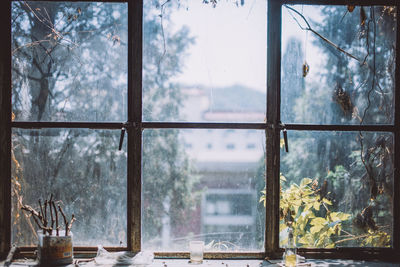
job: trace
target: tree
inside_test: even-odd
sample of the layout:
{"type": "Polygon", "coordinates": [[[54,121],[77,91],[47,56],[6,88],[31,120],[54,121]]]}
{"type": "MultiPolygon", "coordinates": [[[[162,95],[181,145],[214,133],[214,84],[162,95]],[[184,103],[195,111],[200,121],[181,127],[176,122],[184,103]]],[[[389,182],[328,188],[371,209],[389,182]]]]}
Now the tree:
{"type": "MultiPolygon", "coordinates": [[[[42,121],[125,121],[127,112],[127,13],[126,4],[105,3],[15,2],[12,6],[13,52],[13,112],[15,120],[42,121]]],[[[66,212],[75,213],[77,220],[74,231],[79,232],[75,239],[76,245],[92,245],[100,239],[103,245],[117,245],[126,243],[126,192],[126,175],[126,152],[118,151],[119,131],[62,129],[22,130],[13,131],[13,219],[14,223],[13,238],[22,246],[36,243],[29,219],[19,212],[17,198],[23,196],[24,203],[35,205],[38,198],[45,198],[51,193],[66,204],[66,212]]],[[[183,29],[173,35],[161,29],[158,17],[144,19],[145,32],[143,82],[145,119],[154,118],[162,120],[166,114],[179,114],[179,88],[170,82],[170,78],[180,70],[183,52],[191,42],[187,30],[183,29]],[[154,102],[169,96],[173,101],[163,105],[154,102]],[[163,37],[168,48],[163,47],[163,37]]],[[[145,131],[143,144],[153,144],[143,151],[144,178],[151,191],[143,190],[144,203],[156,194],[157,203],[162,203],[169,197],[174,203],[170,209],[173,219],[180,219],[181,209],[189,205],[190,185],[187,179],[188,163],[181,151],[178,132],[172,131],[150,131],[152,139],[145,131]],[[147,169],[148,163],[155,160],[162,163],[155,176],[147,169]],[[169,189],[165,192],[158,192],[162,187],[169,189]]],[[[160,229],[160,222],[166,211],[152,204],[145,207],[143,222],[157,234],[160,229]]],[[[145,10],[159,10],[153,2],[146,2],[145,10]]],[[[168,21],[167,15],[163,20],[168,21]]]]}
{"type": "MultiPolygon", "coordinates": [[[[298,110],[308,110],[297,122],[310,122],[330,124],[379,124],[392,122],[394,113],[392,98],[394,90],[393,69],[395,28],[396,20],[392,7],[356,7],[353,11],[348,7],[329,6],[321,8],[321,17],[318,22],[309,20],[294,8],[285,6],[300,24],[302,28],[317,37],[313,45],[321,49],[324,60],[318,75],[318,83],[306,80],[306,91],[311,92],[296,100],[298,110]]],[[[362,132],[338,133],[314,133],[296,133],[291,140],[291,153],[282,157],[283,172],[289,180],[299,183],[302,177],[311,177],[319,179],[320,184],[326,181],[328,197],[332,202],[332,210],[352,213],[351,223],[347,223],[343,229],[352,233],[346,241],[337,244],[341,246],[386,246],[390,244],[391,221],[384,218],[391,218],[391,200],[393,176],[393,143],[391,133],[368,133],[362,132]]]]}

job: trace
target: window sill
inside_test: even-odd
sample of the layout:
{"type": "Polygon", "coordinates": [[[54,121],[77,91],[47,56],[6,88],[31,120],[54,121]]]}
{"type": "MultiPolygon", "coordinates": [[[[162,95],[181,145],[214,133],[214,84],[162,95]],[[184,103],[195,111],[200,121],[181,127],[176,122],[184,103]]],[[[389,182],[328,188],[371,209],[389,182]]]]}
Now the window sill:
{"type": "MultiPolygon", "coordinates": [[[[206,260],[201,264],[190,264],[187,259],[155,259],[151,265],[140,265],[146,267],[200,267],[248,267],[279,266],[280,260],[271,261],[253,260],[206,260]]],[[[306,263],[298,266],[308,266],[312,267],[321,266],[321,267],[338,266],[371,267],[391,267],[400,266],[400,263],[392,263],[381,261],[361,261],[333,259],[327,260],[318,260],[308,259],[306,263]]],[[[36,267],[37,263],[32,260],[17,260],[8,267],[36,267]]],[[[114,266],[113,264],[95,265],[89,261],[76,264],[72,264],[64,267],[73,267],[80,266],[84,267],[99,266],[109,267],[114,266]]],[[[128,265],[125,267],[139,267],[139,265],[128,265]]],[[[1,263],[0,266],[4,266],[1,263]]]]}

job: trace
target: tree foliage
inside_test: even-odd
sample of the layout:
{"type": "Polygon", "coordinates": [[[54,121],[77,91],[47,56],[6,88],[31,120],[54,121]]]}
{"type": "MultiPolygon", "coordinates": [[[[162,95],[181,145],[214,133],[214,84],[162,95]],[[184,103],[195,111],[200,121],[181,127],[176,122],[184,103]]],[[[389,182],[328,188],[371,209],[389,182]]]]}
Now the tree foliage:
{"type": "MultiPolygon", "coordinates": [[[[393,122],[394,108],[393,97],[394,87],[395,27],[397,19],[393,7],[356,7],[350,11],[347,6],[335,6],[313,7],[315,12],[320,12],[315,20],[309,18],[307,11],[301,12],[299,6],[285,6],[296,27],[314,37],[312,44],[323,60],[319,66],[311,65],[309,74],[304,78],[304,84],[291,87],[285,84],[291,81],[282,82],[283,100],[288,93],[298,95],[293,98],[288,97],[283,103],[283,111],[287,110],[296,116],[289,118],[284,113],[283,118],[290,120],[283,122],[312,123],[327,125],[356,124],[384,124],[393,122]]],[[[312,220],[305,224],[305,231],[299,237],[301,246],[321,247],[344,246],[362,246],[383,247],[391,245],[392,217],[393,169],[393,138],[391,133],[377,132],[302,132],[294,131],[289,133],[290,153],[282,154],[281,169],[290,183],[288,187],[283,186],[281,204],[286,203],[288,199],[300,203],[298,198],[292,199],[290,192],[300,187],[306,181],[301,177],[313,177],[329,195],[325,196],[329,203],[324,203],[323,209],[314,210],[314,215],[323,216],[311,224],[312,220]],[[351,215],[345,220],[341,220],[340,230],[326,214],[336,212],[351,215]],[[311,239],[311,229],[319,234],[311,239]],[[318,232],[324,224],[326,232],[318,232]]],[[[300,58],[304,55],[300,49],[296,52],[288,50],[283,54],[283,62],[292,62],[289,57],[300,58]]],[[[282,66],[283,79],[287,79],[293,75],[298,78],[287,64],[282,66]]],[[[297,74],[303,66],[297,62],[297,74]]]]}
{"type": "MultiPolygon", "coordinates": [[[[126,4],[115,3],[23,2],[12,3],[12,47],[13,119],[19,121],[48,121],[52,122],[67,121],[125,122],[127,118],[128,19],[126,4]]],[[[119,130],[57,129],[28,130],[14,129],[13,134],[13,239],[20,245],[32,245],[36,243],[34,228],[30,219],[20,212],[17,199],[23,197],[23,202],[37,207],[36,201],[52,193],[65,204],[66,212],[76,214],[75,245],[93,245],[101,241],[103,245],[126,245],[127,183],[126,146],[118,152],[119,130]]],[[[189,164],[181,148],[178,132],[174,130],[160,131],[145,131],[143,135],[143,179],[145,185],[143,189],[143,222],[151,232],[143,233],[144,240],[156,238],[161,234],[161,220],[166,213],[176,220],[184,219],[183,214],[192,201],[190,193],[192,184],[187,179],[189,164]],[[172,203],[168,211],[164,205],[167,199],[172,203]]],[[[179,116],[180,88],[170,79],[180,71],[185,50],[193,41],[185,28],[173,33],[164,28],[160,21],[160,4],[156,1],[145,1],[143,71],[143,120],[161,120],[179,116]]],[[[162,19],[166,24],[169,19],[166,14],[162,19]]]]}

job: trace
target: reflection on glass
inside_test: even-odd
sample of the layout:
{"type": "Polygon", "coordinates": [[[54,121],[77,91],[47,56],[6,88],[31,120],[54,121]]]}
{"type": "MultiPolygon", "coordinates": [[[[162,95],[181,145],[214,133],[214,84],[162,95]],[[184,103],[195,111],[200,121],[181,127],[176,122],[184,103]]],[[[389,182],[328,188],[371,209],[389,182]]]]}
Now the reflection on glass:
{"type": "Polygon", "coordinates": [[[284,123],[345,124],[388,124],[393,123],[394,111],[393,97],[394,93],[395,52],[396,42],[396,8],[388,6],[357,6],[352,10],[348,10],[352,6],[282,6],[282,35],[281,116],[284,123]],[[317,32],[319,36],[311,31],[317,32]]]}
{"type": "Polygon", "coordinates": [[[281,156],[281,203],[280,240],[281,246],[287,243],[287,228],[292,220],[297,244],[300,247],[317,247],[322,248],[345,247],[384,247],[391,246],[392,238],[393,201],[393,135],[389,133],[355,132],[307,132],[289,131],[289,137],[291,149],[289,153],[282,151],[281,156]]]}
{"type": "Polygon", "coordinates": [[[13,1],[12,6],[12,93],[14,120],[26,121],[126,121],[127,69],[127,3],[101,3],[37,1],[13,1]]]}
{"type": "Polygon", "coordinates": [[[237,130],[228,137],[225,136],[225,130],[215,130],[210,133],[206,130],[145,130],[143,134],[142,199],[142,249],[160,251],[185,251],[190,240],[201,240],[205,242],[207,251],[259,251],[263,249],[264,235],[265,208],[259,201],[261,193],[265,186],[264,131],[250,130],[237,130]],[[249,140],[256,145],[252,150],[248,150],[246,145],[249,140]],[[235,143],[235,149],[227,149],[226,143],[235,143]],[[193,144],[190,149],[182,145],[186,142],[193,144]],[[213,143],[213,147],[208,147],[207,143],[213,143]]]}
{"type": "Polygon", "coordinates": [[[126,210],[127,204],[126,167],[126,146],[119,152],[118,148],[120,131],[103,130],[99,131],[89,130],[65,129],[27,130],[13,129],[12,139],[12,240],[20,246],[33,246],[37,244],[35,233],[36,224],[22,212],[18,203],[20,197],[24,204],[30,205],[34,208],[38,208],[38,199],[49,199],[51,193],[55,194],[54,199],[62,201],[65,214],[74,214],[77,219],[73,224],[74,246],[93,246],[100,244],[107,246],[126,246],[126,210]]]}
{"type": "Polygon", "coordinates": [[[242,1],[242,5],[237,5],[231,1],[220,1],[214,7],[204,1],[188,1],[177,4],[171,1],[163,5],[155,5],[153,1],[145,1],[144,5],[143,68],[143,120],[148,121],[241,122],[264,122],[266,107],[266,1],[242,1]]]}

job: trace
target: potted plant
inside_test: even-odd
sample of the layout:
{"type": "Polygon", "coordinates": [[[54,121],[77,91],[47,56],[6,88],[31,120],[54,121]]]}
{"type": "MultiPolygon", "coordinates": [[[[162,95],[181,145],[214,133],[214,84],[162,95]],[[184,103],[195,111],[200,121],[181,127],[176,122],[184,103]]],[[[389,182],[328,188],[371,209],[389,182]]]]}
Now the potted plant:
{"type": "Polygon", "coordinates": [[[38,202],[39,206],[37,210],[28,205],[23,205],[21,202],[21,209],[29,213],[39,228],[38,233],[38,259],[41,266],[53,266],[69,264],[73,262],[73,246],[71,228],[73,223],[76,219],[73,213],[70,221],[68,220],[60,204],[60,201],[53,201],[53,194],[51,194],[50,199],[43,202],[39,198],[38,202]],[[64,231],[59,224],[59,219],[61,216],[65,226],[64,231]]]}

